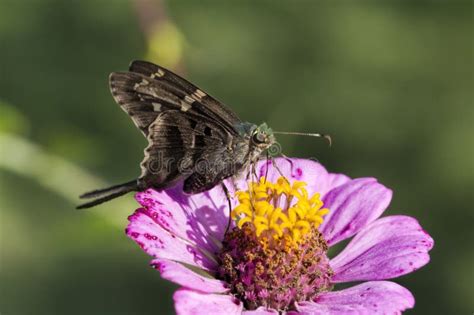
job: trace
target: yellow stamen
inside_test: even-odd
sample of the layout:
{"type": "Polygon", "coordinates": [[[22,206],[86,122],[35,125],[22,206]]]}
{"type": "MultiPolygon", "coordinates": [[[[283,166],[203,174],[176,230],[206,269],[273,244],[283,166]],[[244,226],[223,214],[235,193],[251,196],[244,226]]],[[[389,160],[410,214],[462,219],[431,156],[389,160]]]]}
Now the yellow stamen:
{"type": "Polygon", "coordinates": [[[250,217],[245,217],[241,218],[238,222],[237,225],[239,228],[243,228],[241,227],[247,222],[251,222],[251,221],[250,217]]]}
{"type": "Polygon", "coordinates": [[[259,181],[248,183],[249,190],[236,192],[236,196],[240,204],[231,212],[231,218],[237,222],[237,227],[241,228],[246,224],[250,224],[255,234],[265,246],[273,242],[279,242],[287,249],[297,245],[304,240],[306,236],[313,229],[317,229],[323,221],[323,217],[329,212],[329,209],[323,208],[323,203],[320,199],[319,193],[309,196],[306,187],[306,183],[301,181],[295,181],[292,185],[285,177],[280,177],[276,183],[271,183],[262,176],[259,181]]]}

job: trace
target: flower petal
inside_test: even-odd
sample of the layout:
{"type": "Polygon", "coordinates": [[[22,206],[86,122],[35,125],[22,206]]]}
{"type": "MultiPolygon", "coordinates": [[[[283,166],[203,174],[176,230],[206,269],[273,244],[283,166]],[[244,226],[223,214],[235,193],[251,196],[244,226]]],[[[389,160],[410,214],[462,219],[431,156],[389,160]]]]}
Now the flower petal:
{"type": "Polygon", "coordinates": [[[350,181],[352,179],[344,174],[330,173],[329,172],[328,177],[326,183],[326,191],[322,192],[321,195],[323,196],[328,192],[334,188],[335,188],[350,181]]]}
{"type": "Polygon", "coordinates": [[[331,190],[323,199],[324,207],[329,208],[330,212],[326,217],[320,229],[329,245],[333,245],[355,234],[368,224],[378,218],[389,205],[392,195],[392,191],[379,183],[374,178],[359,178],[348,182],[331,190]]]}
{"type": "Polygon", "coordinates": [[[389,216],[377,220],[358,233],[354,238],[340,254],[330,261],[330,265],[334,272],[334,276],[330,279],[334,282],[342,282],[366,280],[380,280],[394,278],[411,272],[419,268],[428,263],[429,259],[428,251],[433,247],[433,240],[421,227],[416,219],[406,216],[389,216]]]}
{"type": "Polygon", "coordinates": [[[213,278],[206,277],[195,272],[181,264],[176,262],[165,259],[156,259],[151,262],[152,266],[160,271],[161,277],[175,283],[187,288],[205,293],[224,293],[229,291],[224,282],[213,278]]]}
{"type": "MultiPolygon", "coordinates": [[[[322,182],[327,178],[328,173],[322,165],[312,160],[293,158],[283,158],[279,157],[274,159],[274,162],[281,171],[288,179],[309,182],[316,180],[322,182]]],[[[260,178],[261,177],[267,175],[267,179],[270,181],[275,182],[281,175],[273,165],[272,160],[263,160],[258,163],[256,171],[260,178]],[[268,172],[266,171],[268,166],[268,172]]]]}
{"type": "Polygon", "coordinates": [[[164,191],[158,192],[152,189],[142,192],[136,194],[136,199],[145,209],[154,220],[158,224],[175,236],[185,239],[191,243],[210,252],[214,252],[218,251],[225,229],[229,212],[227,198],[220,187],[216,187],[209,192],[188,196],[182,192],[182,184],[178,184],[176,187],[164,191]]]}
{"type": "MultiPolygon", "coordinates": [[[[229,222],[229,216],[230,212],[229,205],[229,200],[220,184],[212,189],[203,193],[188,196],[190,212],[194,221],[195,219],[199,224],[200,230],[203,230],[215,240],[221,241],[224,237],[225,230],[229,222]]],[[[224,180],[223,182],[229,191],[231,207],[233,209],[237,204],[237,200],[233,198],[235,191],[233,183],[229,180],[224,180]]]]}
{"type": "Polygon", "coordinates": [[[247,315],[272,315],[279,314],[278,311],[277,311],[273,309],[267,309],[264,307],[259,307],[258,309],[252,310],[243,311],[242,314],[247,315]]]}
{"type": "Polygon", "coordinates": [[[189,243],[166,230],[152,218],[147,210],[141,208],[136,210],[134,214],[129,217],[129,224],[126,230],[126,234],[133,240],[148,254],[156,258],[162,258],[177,261],[199,267],[203,269],[212,270],[216,269],[216,262],[203,254],[203,251],[197,249],[194,245],[189,243]]]}
{"type": "MultiPolygon", "coordinates": [[[[281,173],[287,177],[291,183],[296,180],[305,182],[308,184],[307,189],[310,194],[319,193],[323,196],[330,190],[350,180],[347,176],[340,174],[334,174],[328,173],[326,169],[319,163],[309,159],[287,158],[275,158],[274,161],[281,173]]],[[[267,175],[268,180],[274,182],[281,176],[280,172],[275,168],[270,160],[268,161],[264,160],[259,162],[256,168],[256,172],[259,177],[267,175]]]]}
{"type": "Polygon", "coordinates": [[[343,290],[323,293],[317,296],[313,302],[301,302],[297,304],[297,310],[302,314],[329,314],[359,314],[357,315],[366,314],[400,314],[401,312],[414,306],[414,297],[407,289],[393,282],[385,281],[375,281],[373,282],[368,282],[343,290]]]}
{"type": "Polygon", "coordinates": [[[230,295],[205,294],[190,290],[184,289],[180,289],[174,293],[173,297],[175,304],[175,310],[178,315],[201,315],[199,314],[207,315],[230,314],[228,315],[237,314],[241,314],[243,308],[242,303],[230,295]]]}
{"type": "MultiPolygon", "coordinates": [[[[192,222],[189,218],[188,212],[184,202],[177,197],[173,198],[170,195],[170,191],[156,191],[152,189],[145,190],[147,191],[137,193],[135,197],[150,217],[165,230],[174,235],[183,239],[189,239],[188,235],[195,226],[192,226],[192,222]]],[[[198,243],[199,246],[207,247],[207,243],[198,243]]]]}

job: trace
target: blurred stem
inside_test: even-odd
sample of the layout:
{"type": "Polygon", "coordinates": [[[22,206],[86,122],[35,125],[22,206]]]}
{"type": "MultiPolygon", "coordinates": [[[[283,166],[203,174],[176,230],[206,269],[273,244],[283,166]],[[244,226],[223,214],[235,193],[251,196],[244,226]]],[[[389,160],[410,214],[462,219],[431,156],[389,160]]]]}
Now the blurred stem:
{"type": "MultiPolygon", "coordinates": [[[[44,149],[25,138],[16,135],[0,132],[0,169],[4,169],[35,181],[39,183],[40,185],[61,196],[73,204],[77,204],[78,200],[77,196],[85,190],[89,190],[106,186],[104,182],[97,177],[61,157],[47,153],[44,149]]],[[[106,217],[111,222],[118,226],[123,227],[125,223],[125,218],[135,207],[132,202],[124,202],[125,200],[121,198],[120,203],[121,206],[119,212],[116,202],[102,205],[98,208],[95,208],[92,212],[106,217]]],[[[72,206],[69,211],[75,211],[72,206]]]]}
{"type": "Polygon", "coordinates": [[[148,60],[172,69],[182,74],[184,73],[183,59],[184,43],[184,38],[176,26],[167,15],[164,3],[160,0],[131,0],[135,9],[140,27],[146,38],[148,47],[145,58],[148,60]]]}
{"type": "Polygon", "coordinates": [[[132,3],[135,9],[137,15],[140,28],[147,38],[151,38],[156,28],[159,28],[168,21],[168,19],[165,8],[161,0],[133,0],[132,3]]]}

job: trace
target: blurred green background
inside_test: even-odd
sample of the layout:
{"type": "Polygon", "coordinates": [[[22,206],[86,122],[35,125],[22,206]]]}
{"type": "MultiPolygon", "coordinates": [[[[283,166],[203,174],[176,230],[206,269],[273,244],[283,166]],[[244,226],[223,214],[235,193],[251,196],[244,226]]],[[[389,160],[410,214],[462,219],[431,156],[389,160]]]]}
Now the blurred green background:
{"type": "Polygon", "coordinates": [[[384,3],[352,1],[254,1],[61,0],[1,0],[0,5],[0,227],[1,235],[0,311],[2,315],[33,314],[171,314],[173,285],[160,279],[159,274],[148,266],[149,257],[123,234],[126,218],[137,206],[130,195],[90,211],[74,211],[78,194],[101,185],[122,182],[136,177],[146,142],[127,116],[115,104],[108,90],[107,78],[110,71],[125,70],[131,60],[144,58],[174,69],[234,109],[243,119],[257,123],[265,121],[276,130],[329,132],[335,141],[331,148],[322,140],[279,136],[286,155],[317,158],[331,171],[347,173],[350,177],[373,176],[395,191],[388,214],[404,213],[416,217],[435,240],[431,263],[417,272],[395,280],[410,289],[416,297],[416,308],[410,314],[472,314],[474,307],[473,198],[474,185],[473,22],[473,3],[469,1],[396,1],[384,3]]]}

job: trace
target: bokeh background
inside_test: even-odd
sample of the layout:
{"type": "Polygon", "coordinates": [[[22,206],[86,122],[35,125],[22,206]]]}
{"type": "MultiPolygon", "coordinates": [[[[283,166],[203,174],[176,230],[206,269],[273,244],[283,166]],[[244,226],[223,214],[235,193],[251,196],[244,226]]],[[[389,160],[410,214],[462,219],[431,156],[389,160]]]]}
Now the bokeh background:
{"type": "Polygon", "coordinates": [[[327,132],[333,136],[333,147],[318,139],[279,136],[286,155],[317,158],[331,171],[345,173],[352,177],[373,176],[395,191],[388,214],[402,213],[416,217],[435,240],[431,263],[415,273],[395,280],[415,293],[416,307],[409,314],[470,314],[474,311],[473,194],[474,189],[473,18],[473,1],[403,1],[379,2],[343,1],[197,1],[119,0],[1,0],[0,5],[0,226],[1,235],[0,313],[5,315],[42,314],[173,314],[172,293],[176,287],[160,279],[159,274],[148,266],[149,258],[123,232],[128,216],[137,206],[130,195],[89,211],[76,211],[77,195],[89,189],[136,178],[146,141],[114,102],[108,90],[107,79],[110,71],[125,70],[132,59],[147,59],[175,70],[234,109],[243,119],[254,122],[265,121],[276,130],[327,132]]]}

